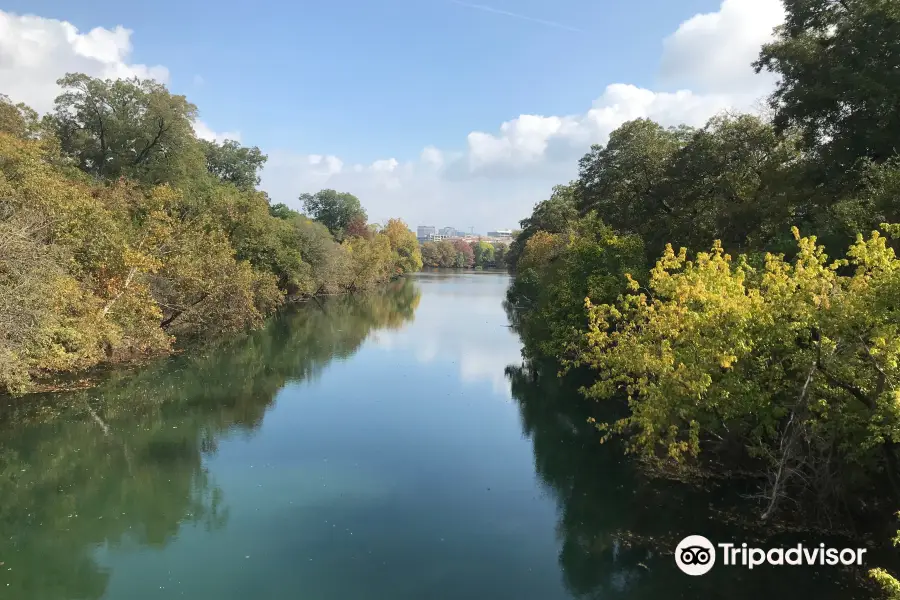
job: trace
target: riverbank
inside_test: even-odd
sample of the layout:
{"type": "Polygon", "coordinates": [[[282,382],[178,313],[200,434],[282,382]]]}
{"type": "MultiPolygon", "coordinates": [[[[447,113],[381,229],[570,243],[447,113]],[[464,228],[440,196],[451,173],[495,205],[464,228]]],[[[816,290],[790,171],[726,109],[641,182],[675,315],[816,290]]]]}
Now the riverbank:
{"type": "MultiPolygon", "coordinates": [[[[288,299],[256,329],[247,329],[214,339],[195,340],[183,346],[172,348],[165,352],[159,352],[142,356],[103,362],[78,372],[59,373],[33,377],[30,387],[26,392],[14,395],[0,393],[0,405],[22,402],[34,397],[92,389],[111,378],[132,377],[160,362],[180,356],[188,357],[209,354],[239,343],[260,328],[266,328],[272,319],[278,319],[280,314],[297,310],[305,304],[313,303],[324,311],[324,302],[341,297],[350,297],[360,292],[347,291],[336,293],[292,298],[288,299]]],[[[389,282],[363,293],[381,294],[387,289],[405,286],[406,276],[394,278],[389,282]]]]}
{"type": "MultiPolygon", "coordinates": [[[[799,595],[831,600],[870,595],[854,571],[826,566],[741,569],[718,566],[703,577],[688,577],[676,568],[672,553],[679,539],[698,532],[715,541],[773,545],[832,543],[833,538],[810,532],[768,531],[747,512],[742,489],[720,485],[690,486],[648,477],[614,444],[601,445],[586,417],[601,418],[603,406],[579,397],[576,381],[560,379],[521,362],[521,343],[502,308],[508,275],[444,271],[411,276],[372,293],[332,297],[282,310],[262,327],[209,352],[187,353],[157,361],[133,372],[114,371],[94,389],[39,396],[0,409],[0,491],[4,499],[0,524],[0,583],[16,599],[157,600],[180,594],[199,600],[277,597],[301,588],[324,600],[371,597],[414,600],[437,595],[443,600],[481,598],[564,600],[613,594],[625,600],[664,597],[792,600],[799,595]]],[[[886,565],[875,548],[871,560],[886,565]]]]}
{"type": "Polygon", "coordinates": [[[220,144],[197,139],[191,124],[197,108],[156,82],[137,80],[111,82],[71,73],[60,82],[65,92],[57,98],[54,114],[40,121],[34,111],[0,96],[0,182],[4,187],[0,207],[0,392],[15,395],[34,389],[34,380],[171,353],[177,347],[200,340],[213,340],[258,327],[289,297],[369,290],[403,274],[417,271],[422,263],[416,238],[400,219],[370,225],[358,198],[328,190],[302,196],[305,215],[282,204],[271,204],[267,195],[257,188],[259,171],[267,158],[256,148],[245,148],[231,141],[220,144]],[[139,132],[118,122],[118,114],[144,114],[140,127],[159,121],[170,124],[161,132],[139,132]],[[140,152],[140,163],[133,160],[135,138],[156,140],[140,152]],[[86,106],[101,107],[110,114],[84,114],[86,106]]]}
{"type": "MultiPolygon", "coordinates": [[[[736,481],[751,473],[756,514],[762,522],[785,521],[832,531],[871,531],[889,544],[900,525],[895,514],[900,505],[900,322],[894,300],[900,296],[900,203],[896,202],[900,168],[896,147],[885,142],[897,134],[895,93],[882,86],[858,86],[860,80],[882,81],[897,69],[893,61],[868,61],[864,76],[847,62],[869,40],[895,40],[896,10],[877,3],[860,10],[829,9],[826,1],[785,5],[788,27],[777,28],[771,41],[761,46],[756,67],[778,77],[770,100],[771,115],[730,113],[714,116],[701,126],[663,124],[642,118],[623,123],[578,160],[578,177],[536,205],[511,246],[506,260],[515,276],[509,297],[528,360],[552,357],[562,370],[583,369],[590,376],[579,392],[586,398],[614,409],[614,416],[593,421],[599,440],[617,440],[626,452],[663,473],[703,473],[736,481]],[[815,103],[827,78],[827,97],[844,99],[836,103],[815,103]],[[850,113],[872,119],[844,119],[850,113]]],[[[900,583],[884,573],[874,573],[892,599],[900,596],[900,583]]]]}

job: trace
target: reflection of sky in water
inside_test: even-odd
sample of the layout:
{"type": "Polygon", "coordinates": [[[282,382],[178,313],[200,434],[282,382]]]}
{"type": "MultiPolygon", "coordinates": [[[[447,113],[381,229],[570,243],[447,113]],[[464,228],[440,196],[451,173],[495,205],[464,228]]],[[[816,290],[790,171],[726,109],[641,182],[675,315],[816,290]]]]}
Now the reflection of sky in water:
{"type": "MultiPolygon", "coordinates": [[[[537,482],[531,441],[523,435],[517,406],[503,401],[512,398],[504,367],[521,361],[518,338],[510,331],[502,304],[509,279],[503,274],[420,274],[413,282],[421,292],[413,321],[402,322],[396,330],[378,328],[359,333],[367,340],[344,357],[327,362],[315,378],[287,378],[253,435],[220,437],[217,452],[204,458],[203,465],[222,493],[228,522],[214,532],[185,526],[163,552],[104,552],[99,558],[112,575],[107,596],[110,600],[161,600],[171,597],[224,600],[250,598],[392,599],[533,598],[560,600],[568,597],[559,573],[555,502],[537,482]]],[[[298,308],[321,320],[326,333],[360,325],[355,311],[341,312],[327,302],[298,308]]],[[[269,361],[327,342],[328,334],[309,338],[262,359],[269,361]]],[[[379,315],[393,304],[372,304],[379,315]]],[[[365,296],[358,297],[361,307],[369,306],[365,296]]]]}
{"type": "MultiPolygon", "coordinates": [[[[108,430],[79,413],[6,430],[4,459],[21,462],[6,472],[16,478],[4,490],[5,529],[0,529],[0,591],[0,600],[89,600],[241,600],[263,598],[434,600],[570,600],[574,598],[817,598],[831,600],[862,596],[823,577],[756,570],[738,581],[727,569],[703,578],[688,578],[675,568],[667,540],[698,531],[713,534],[705,491],[686,495],[634,480],[616,447],[602,446],[564,393],[554,382],[514,378],[518,402],[511,403],[503,368],[520,361],[518,341],[508,328],[501,305],[508,279],[500,274],[423,274],[380,295],[350,296],[298,307],[225,352],[188,360],[166,361],[106,389],[90,390],[108,430]],[[148,397],[165,399],[159,404],[127,404],[148,397]]],[[[712,539],[741,539],[724,529],[712,539]]]]}
{"type": "Polygon", "coordinates": [[[413,323],[399,330],[381,330],[371,338],[370,343],[382,349],[409,351],[422,364],[438,362],[458,364],[460,380],[469,383],[490,382],[494,393],[507,399],[511,398],[509,382],[504,373],[506,365],[521,363],[520,344],[518,338],[508,327],[508,321],[501,302],[509,280],[505,275],[489,273],[454,274],[450,275],[426,273],[415,278],[424,292],[413,323]]]}

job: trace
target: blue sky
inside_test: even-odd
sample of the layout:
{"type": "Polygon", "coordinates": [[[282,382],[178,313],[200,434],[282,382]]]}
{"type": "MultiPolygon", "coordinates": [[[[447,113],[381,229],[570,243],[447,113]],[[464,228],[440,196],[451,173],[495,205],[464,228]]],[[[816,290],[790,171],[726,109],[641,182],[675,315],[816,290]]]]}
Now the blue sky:
{"type": "MultiPolygon", "coordinates": [[[[112,31],[119,25],[130,30],[130,52],[116,59],[126,65],[163,65],[167,70],[170,89],[187,95],[200,108],[200,119],[214,131],[239,132],[241,141],[279,156],[279,164],[309,164],[308,154],[338,157],[342,168],[300,177],[295,167],[273,166],[263,179],[275,199],[288,200],[313,186],[344,187],[360,196],[377,220],[395,214],[416,222],[423,220],[441,225],[463,209],[479,229],[515,225],[552,186],[571,177],[578,156],[609,133],[600,130],[567,141],[572,148],[561,163],[536,172],[533,161],[546,159],[528,136],[524,150],[494,148],[488,158],[472,145],[471,132],[484,132],[502,139],[501,124],[529,114],[544,117],[584,115],[611,83],[624,83],[656,93],[694,88],[704,76],[703,54],[716,50],[707,46],[742,35],[732,29],[748,27],[747,45],[757,48],[762,29],[771,30],[772,17],[747,19],[766,3],[770,14],[777,0],[635,0],[628,2],[605,0],[491,0],[485,3],[448,0],[340,0],[329,2],[202,2],[190,0],[137,3],[103,0],[2,0],[0,10],[12,15],[33,14],[47,20],[70,22],[82,35],[97,27],[112,31]],[[445,176],[422,175],[417,164],[424,147],[440,148],[445,176]],[[664,41],[697,15],[732,15],[689,30],[673,52],[664,41]],[[686,64],[688,77],[668,77],[661,69],[667,58],[686,64]],[[374,169],[380,179],[363,180],[366,170],[353,172],[352,167],[392,159],[396,161],[374,169]],[[499,151],[508,164],[502,169],[482,169],[499,151]],[[517,171],[512,162],[524,156],[527,169],[517,171]],[[449,169],[450,158],[467,166],[449,169]],[[434,194],[425,180],[434,180],[434,194]]],[[[725,104],[740,104],[730,90],[713,89],[696,92],[719,95],[705,109],[670,115],[673,120],[703,119],[725,104]]],[[[16,83],[7,84],[0,65],[0,91],[15,96],[16,83]]],[[[47,70],[66,61],[47,51],[47,70]]],[[[734,61],[746,72],[748,52],[744,48],[734,61]]],[[[725,74],[737,66],[728,62],[707,69],[725,74]]],[[[670,64],[668,74],[681,72],[670,64]]]]}

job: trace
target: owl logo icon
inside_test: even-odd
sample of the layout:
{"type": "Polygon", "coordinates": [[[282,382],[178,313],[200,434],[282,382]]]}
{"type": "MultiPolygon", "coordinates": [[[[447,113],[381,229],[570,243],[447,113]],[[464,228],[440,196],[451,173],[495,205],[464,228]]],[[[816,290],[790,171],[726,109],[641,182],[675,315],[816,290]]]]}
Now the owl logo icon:
{"type": "Polygon", "coordinates": [[[692,576],[704,575],[715,565],[715,547],[707,538],[697,535],[690,535],[682,540],[676,548],[675,555],[676,564],[681,571],[692,576]]]}

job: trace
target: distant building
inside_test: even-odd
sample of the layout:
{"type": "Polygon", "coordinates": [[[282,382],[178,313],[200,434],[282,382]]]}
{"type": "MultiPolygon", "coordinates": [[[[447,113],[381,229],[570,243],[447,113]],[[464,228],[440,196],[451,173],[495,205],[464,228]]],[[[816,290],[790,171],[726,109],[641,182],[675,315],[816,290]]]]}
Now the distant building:
{"type": "Polygon", "coordinates": [[[507,229],[502,229],[500,230],[487,232],[487,237],[502,239],[512,239],[512,231],[507,229]]]}
{"type": "Polygon", "coordinates": [[[433,226],[421,226],[421,225],[417,227],[417,238],[421,241],[428,240],[430,236],[436,235],[436,228],[433,226]]]}
{"type": "Polygon", "coordinates": [[[445,237],[454,237],[458,236],[458,233],[454,227],[442,227],[437,233],[445,237]]]}

